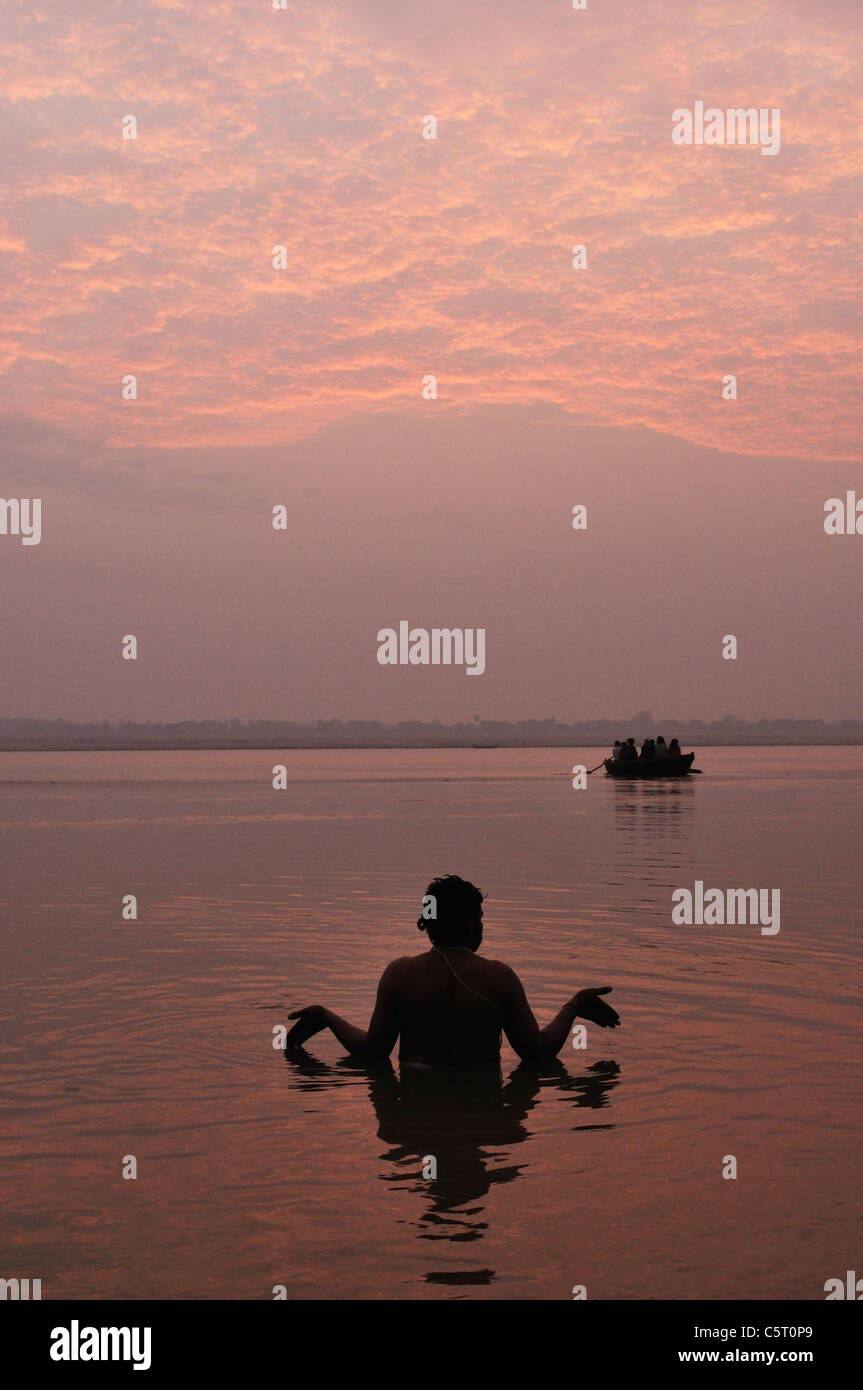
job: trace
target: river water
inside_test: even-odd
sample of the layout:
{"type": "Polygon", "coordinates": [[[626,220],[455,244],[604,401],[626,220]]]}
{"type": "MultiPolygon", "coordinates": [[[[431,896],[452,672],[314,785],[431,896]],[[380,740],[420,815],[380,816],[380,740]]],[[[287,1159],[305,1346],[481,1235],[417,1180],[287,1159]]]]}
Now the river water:
{"type": "Polygon", "coordinates": [[[0,1154],[3,1172],[0,1277],[40,1278],[47,1298],[272,1298],[280,1285],[291,1299],[570,1299],[577,1285],[591,1298],[824,1299],[824,1281],[860,1266],[861,991],[860,986],[862,748],[703,749],[695,761],[705,774],[679,783],[618,784],[597,772],[582,792],[572,789],[571,766],[598,762],[601,749],[144,752],[0,754],[2,973],[0,989],[0,1154]],[[384,964],[427,946],[415,927],[426,882],[441,872],[462,873],[486,892],[484,950],[517,970],[541,1024],[580,986],[611,984],[623,1026],[611,1033],[588,1026],[587,1048],[567,1047],[539,1076],[504,1047],[501,1079],[460,1085],[399,1077],[398,1063],[369,1069],[345,1057],[329,1032],[312,1039],[303,1058],[288,1060],[273,1043],[291,1008],[321,1002],[365,1026],[384,964]],[[699,880],[707,887],[780,889],[782,927],[674,925],[671,894],[699,880]],[[272,790],[272,766],[287,765],[288,789],[272,790]],[[137,920],[123,920],[125,896],[137,898],[137,920]]]}

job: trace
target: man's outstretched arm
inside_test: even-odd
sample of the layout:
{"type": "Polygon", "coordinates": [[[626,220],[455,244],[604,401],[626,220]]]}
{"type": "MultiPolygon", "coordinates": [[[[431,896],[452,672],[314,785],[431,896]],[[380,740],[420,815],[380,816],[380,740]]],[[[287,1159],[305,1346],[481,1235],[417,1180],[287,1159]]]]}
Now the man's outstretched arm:
{"type": "Polygon", "coordinates": [[[288,1017],[298,1020],[288,1034],[285,1043],[286,1049],[301,1046],[313,1035],[329,1027],[337,1039],[351,1055],[371,1057],[387,1057],[392,1051],[399,1035],[399,1025],[394,986],[394,962],[384,971],[379,983],[376,1003],[368,1029],[361,1029],[322,1005],[309,1006],[294,1012],[288,1017]]]}
{"type": "Polygon", "coordinates": [[[523,986],[516,973],[508,969],[508,976],[503,1018],[504,1031],[512,1047],[523,1060],[542,1060],[556,1056],[565,1042],[577,1017],[585,1018],[603,1027],[618,1027],[620,1022],[617,1012],[598,996],[611,992],[611,987],[580,990],[564,1005],[551,1023],[541,1030],[528,1003],[523,986]]]}

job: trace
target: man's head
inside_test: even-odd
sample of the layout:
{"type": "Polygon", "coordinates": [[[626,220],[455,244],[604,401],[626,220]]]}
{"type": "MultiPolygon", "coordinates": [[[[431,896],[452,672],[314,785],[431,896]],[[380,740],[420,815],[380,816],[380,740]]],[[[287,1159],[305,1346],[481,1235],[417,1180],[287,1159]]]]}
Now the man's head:
{"type": "Polygon", "coordinates": [[[465,946],[476,951],[482,939],[482,909],[483,895],[477,887],[456,875],[447,875],[434,879],[428,886],[425,893],[424,915],[417,920],[418,930],[427,930],[432,944],[441,947],[465,946]]]}

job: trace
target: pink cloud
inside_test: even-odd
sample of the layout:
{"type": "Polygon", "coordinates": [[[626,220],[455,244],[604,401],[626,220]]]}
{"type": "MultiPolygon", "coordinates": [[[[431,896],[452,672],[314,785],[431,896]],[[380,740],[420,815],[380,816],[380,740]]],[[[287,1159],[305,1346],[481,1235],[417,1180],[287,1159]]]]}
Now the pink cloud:
{"type": "Polygon", "coordinates": [[[9,43],[0,118],[7,181],[0,258],[7,293],[0,349],[0,407],[77,428],[99,429],[110,444],[266,444],[299,438],[356,412],[416,411],[424,374],[438,377],[441,412],[497,404],[553,405],[590,424],[649,427],[694,443],[751,454],[849,458],[859,453],[857,321],[851,312],[860,247],[856,205],[862,119],[850,24],[841,5],[816,14],[763,3],[689,7],[610,4],[577,14],[563,4],[537,13],[513,4],[419,7],[349,4],[275,12],[268,4],[184,6],[150,0],[119,21],[113,4],[73,3],[35,18],[29,5],[10,0],[4,21],[9,43]],[[781,107],[783,148],[775,159],[751,149],[677,147],[671,143],[671,111],[700,97],[714,104],[781,107]],[[721,377],[739,375],[739,401],[721,400],[721,377]],[[138,376],[140,400],[122,402],[121,377],[138,376]],[[431,112],[439,121],[438,141],[421,139],[421,119],[431,112]],[[571,247],[588,245],[588,270],[571,269],[571,247]],[[138,140],[120,138],[125,114],[137,115],[138,140]],[[287,270],[270,265],[276,244],[287,247],[287,270]]]}

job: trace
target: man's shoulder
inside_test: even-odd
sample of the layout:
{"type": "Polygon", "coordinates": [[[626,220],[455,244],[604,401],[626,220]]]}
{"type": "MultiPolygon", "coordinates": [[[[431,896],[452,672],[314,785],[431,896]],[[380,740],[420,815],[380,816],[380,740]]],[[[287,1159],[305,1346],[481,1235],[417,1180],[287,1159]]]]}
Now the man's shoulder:
{"type": "Polygon", "coordinates": [[[506,962],[488,957],[480,956],[476,959],[481,960],[488,969],[488,973],[503,986],[511,987],[520,983],[516,972],[506,962]]]}
{"type": "Polygon", "coordinates": [[[398,978],[408,973],[427,957],[428,952],[417,955],[399,957],[391,961],[384,970],[384,975],[393,979],[398,978]]]}
{"type": "MultiPolygon", "coordinates": [[[[384,975],[388,980],[396,982],[412,974],[418,974],[427,970],[433,958],[431,951],[424,951],[417,954],[399,957],[390,962],[385,969],[384,975]]],[[[516,972],[505,962],[477,953],[472,958],[474,965],[483,973],[494,979],[503,986],[511,986],[520,983],[516,972]]]]}

